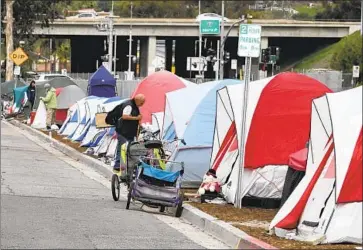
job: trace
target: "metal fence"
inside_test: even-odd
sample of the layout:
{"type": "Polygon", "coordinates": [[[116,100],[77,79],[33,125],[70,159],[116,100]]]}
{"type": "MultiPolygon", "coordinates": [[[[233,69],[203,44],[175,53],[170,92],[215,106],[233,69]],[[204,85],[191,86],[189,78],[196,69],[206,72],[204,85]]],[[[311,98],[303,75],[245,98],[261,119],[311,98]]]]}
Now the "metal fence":
{"type": "MultiPolygon", "coordinates": [[[[75,73],[69,72],[71,73],[67,73],[68,76],[76,80],[89,80],[93,73],[75,73]]],[[[119,80],[125,80],[126,78],[126,73],[124,72],[116,72],[116,75],[119,80]]]]}
{"type": "MultiPolygon", "coordinates": [[[[294,72],[301,73],[309,76],[313,78],[318,80],[326,85],[335,92],[346,90],[354,87],[352,80],[352,73],[344,73],[340,71],[326,70],[294,70],[294,72]]],[[[125,80],[123,72],[119,72],[119,78],[116,82],[117,90],[117,94],[122,98],[129,98],[136,88],[139,82],[145,78],[140,78],[133,80],[125,80]]],[[[92,73],[71,73],[68,75],[75,79],[76,83],[87,93],[88,80],[92,73]]],[[[214,78],[208,79],[183,78],[189,81],[194,83],[201,84],[207,82],[214,81],[214,78]]],[[[265,77],[259,74],[258,69],[253,72],[252,81],[258,80],[265,77]]]]}
{"type": "Polygon", "coordinates": [[[335,92],[337,92],[353,88],[354,86],[353,82],[351,81],[353,80],[352,73],[344,73],[341,71],[330,70],[320,69],[322,70],[316,69],[310,69],[306,70],[302,69],[303,70],[294,70],[294,72],[301,73],[309,76],[323,83],[335,92]]]}

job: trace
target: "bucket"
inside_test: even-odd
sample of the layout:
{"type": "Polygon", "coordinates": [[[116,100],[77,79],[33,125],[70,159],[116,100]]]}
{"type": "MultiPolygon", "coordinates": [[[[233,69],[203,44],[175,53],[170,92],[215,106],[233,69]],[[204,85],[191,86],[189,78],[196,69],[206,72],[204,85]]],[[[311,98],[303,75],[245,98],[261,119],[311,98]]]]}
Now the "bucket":
{"type": "Polygon", "coordinates": [[[30,124],[32,124],[34,120],[36,113],[36,111],[32,111],[30,114],[30,124]]]}

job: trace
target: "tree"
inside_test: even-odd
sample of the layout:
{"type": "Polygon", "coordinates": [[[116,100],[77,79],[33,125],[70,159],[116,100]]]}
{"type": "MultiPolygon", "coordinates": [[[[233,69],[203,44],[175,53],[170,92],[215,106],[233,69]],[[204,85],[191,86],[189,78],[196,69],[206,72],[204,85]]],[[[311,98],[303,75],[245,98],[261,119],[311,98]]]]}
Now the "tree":
{"type": "Polygon", "coordinates": [[[356,20],[360,20],[361,16],[361,0],[347,0],[343,1],[339,0],[334,0],[332,5],[325,5],[326,9],[323,11],[316,14],[315,19],[327,19],[356,20]]]}
{"type": "Polygon", "coordinates": [[[348,36],[343,38],[339,43],[339,48],[337,48],[335,53],[333,54],[331,62],[331,67],[336,70],[340,70],[344,72],[352,72],[353,65],[360,65],[360,75],[362,76],[363,71],[362,56],[362,37],[359,31],[356,32],[348,36]]]}
{"type": "MultiPolygon", "coordinates": [[[[13,43],[13,26],[14,22],[13,15],[13,9],[14,1],[12,0],[7,0],[6,3],[6,20],[7,24],[5,29],[6,43],[6,54],[8,55],[13,52],[14,48],[13,43]]],[[[13,79],[13,69],[14,65],[12,61],[7,56],[6,65],[6,73],[5,80],[8,81],[13,79]]]]}
{"type": "MultiPolygon", "coordinates": [[[[11,53],[14,49],[14,46],[18,46],[20,41],[26,41],[24,46],[25,50],[29,49],[36,38],[32,33],[36,22],[40,22],[42,28],[45,27],[49,27],[49,24],[60,14],[56,8],[58,3],[70,3],[70,0],[2,0],[2,7],[6,1],[6,23],[5,34],[6,38],[7,54],[11,53]]],[[[13,64],[8,58],[7,63],[7,70],[6,79],[9,80],[13,78],[13,64]]],[[[4,16],[3,12],[1,16],[4,16]]]]}

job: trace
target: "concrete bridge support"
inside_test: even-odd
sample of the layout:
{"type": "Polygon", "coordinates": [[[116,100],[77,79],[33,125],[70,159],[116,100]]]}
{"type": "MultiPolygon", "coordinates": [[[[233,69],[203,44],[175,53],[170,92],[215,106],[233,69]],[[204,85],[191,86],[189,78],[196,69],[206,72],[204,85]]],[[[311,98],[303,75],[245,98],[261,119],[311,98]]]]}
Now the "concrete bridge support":
{"type": "Polygon", "coordinates": [[[173,44],[174,40],[172,39],[165,39],[165,70],[170,71],[172,71],[172,64],[174,55],[173,54],[173,44]]]}
{"type": "Polygon", "coordinates": [[[145,77],[154,72],[156,70],[153,66],[153,61],[156,57],[156,37],[150,37],[144,38],[140,38],[140,77],[145,77]]]}

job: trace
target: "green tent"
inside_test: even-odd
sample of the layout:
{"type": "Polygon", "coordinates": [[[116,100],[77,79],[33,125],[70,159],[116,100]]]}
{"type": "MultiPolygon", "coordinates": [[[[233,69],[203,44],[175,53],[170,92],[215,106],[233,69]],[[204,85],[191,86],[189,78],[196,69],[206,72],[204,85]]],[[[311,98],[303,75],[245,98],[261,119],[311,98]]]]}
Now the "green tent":
{"type": "Polygon", "coordinates": [[[27,98],[25,93],[27,92],[28,86],[21,86],[23,87],[14,88],[13,92],[14,98],[13,112],[15,113],[19,112],[19,111],[23,105],[25,105],[27,101],[27,98]]]}

